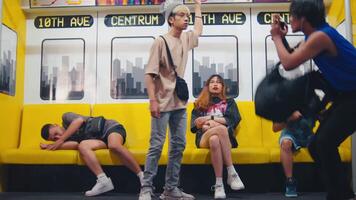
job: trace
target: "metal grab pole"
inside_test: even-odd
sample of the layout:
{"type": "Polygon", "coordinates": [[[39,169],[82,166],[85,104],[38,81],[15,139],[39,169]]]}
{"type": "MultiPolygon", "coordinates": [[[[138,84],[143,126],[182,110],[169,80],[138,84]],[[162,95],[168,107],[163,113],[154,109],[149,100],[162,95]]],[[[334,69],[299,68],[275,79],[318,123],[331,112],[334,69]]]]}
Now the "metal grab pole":
{"type": "MultiPolygon", "coordinates": [[[[350,0],[345,0],[345,24],[346,34],[346,38],[349,42],[353,43],[352,23],[351,8],[350,0]]],[[[352,179],[353,191],[356,191],[356,136],[354,133],[352,136],[352,143],[351,147],[352,151],[351,150],[352,160],[352,179]]]]}
{"type": "MultiPolygon", "coordinates": [[[[4,170],[3,165],[2,167],[0,163],[0,192],[4,192],[5,188],[5,183],[4,172],[5,174],[4,170]]],[[[2,31],[2,16],[3,2],[4,1],[0,0],[0,51],[1,53],[1,48],[2,42],[1,38],[2,34],[1,35],[2,31]]],[[[2,64],[1,62],[0,64],[2,64]]]]}
{"type": "Polygon", "coordinates": [[[3,0],[0,0],[0,26],[1,24],[0,29],[0,46],[1,48],[1,43],[2,39],[1,41],[2,35],[2,20],[3,6],[3,0]]]}
{"type": "Polygon", "coordinates": [[[345,23],[346,27],[345,25],[346,31],[346,39],[350,42],[352,43],[353,38],[352,31],[352,24],[351,7],[350,0],[345,0],[345,23]]]}

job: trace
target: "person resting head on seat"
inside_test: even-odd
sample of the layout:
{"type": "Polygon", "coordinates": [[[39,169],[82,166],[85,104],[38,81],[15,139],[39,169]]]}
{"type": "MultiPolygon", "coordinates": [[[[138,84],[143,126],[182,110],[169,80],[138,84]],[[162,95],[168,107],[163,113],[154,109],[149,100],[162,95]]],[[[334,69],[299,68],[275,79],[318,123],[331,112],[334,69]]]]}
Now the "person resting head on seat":
{"type": "Polygon", "coordinates": [[[70,112],[62,114],[62,126],[55,124],[46,124],[42,127],[41,134],[42,138],[49,141],[55,141],[51,144],[40,143],[41,149],[50,150],[66,149],[79,150],[81,157],[89,168],[97,177],[97,182],[92,189],[85,193],[86,196],[95,196],[114,189],[111,179],[107,177],[93,151],[100,149],[109,149],[122,160],[123,164],[126,166],[138,176],[141,182],[143,177],[143,173],[140,167],[130,152],[123,146],[126,136],[126,132],[123,126],[114,120],[106,120],[102,117],[98,123],[103,123],[103,126],[94,133],[92,131],[95,126],[95,119],[100,119],[100,117],[96,118],[85,116],[70,112]]]}

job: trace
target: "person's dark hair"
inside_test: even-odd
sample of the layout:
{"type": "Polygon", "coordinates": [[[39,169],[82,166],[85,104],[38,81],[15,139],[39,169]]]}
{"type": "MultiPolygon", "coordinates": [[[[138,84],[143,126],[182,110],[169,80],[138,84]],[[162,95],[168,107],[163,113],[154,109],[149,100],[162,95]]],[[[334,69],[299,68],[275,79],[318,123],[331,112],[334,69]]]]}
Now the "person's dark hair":
{"type": "Polygon", "coordinates": [[[172,25],[169,21],[169,20],[172,16],[174,18],[175,17],[175,13],[172,12],[167,19],[167,22],[170,28],[172,25]]]}
{"type": "Polygon", "coordinates": [[[51,128],[52,124],[46,124],[42,127],[41,131],[41,135],[43,139],[48,140],[49,136],[49,129],[51,128]]]}
{"type": "Polygon", "coordinates": [[[312,27],[318,27],[324,23],[325,23],[325,7],[323,1],[324,0],[292,0],[291,4],[290,5],[290,15],[297,18],[298,19],[305,17],[307,21],[311,24],[312,27]]]}

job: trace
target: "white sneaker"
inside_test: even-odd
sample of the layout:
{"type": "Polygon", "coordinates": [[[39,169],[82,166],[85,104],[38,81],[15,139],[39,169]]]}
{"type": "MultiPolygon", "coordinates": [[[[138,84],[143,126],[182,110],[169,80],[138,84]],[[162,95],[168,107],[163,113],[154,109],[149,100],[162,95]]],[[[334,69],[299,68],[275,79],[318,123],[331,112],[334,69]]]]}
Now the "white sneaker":
{"type": "Polygon", "coordinates": [[[139,200],[151,200],[151,196],[153,193],[152,188],[150,187],[141,187],[140,193],[139,196],[139,200]]]}
{"type": "Polygon", "coordinates": [[[220,185],[216,185],[212,186],[212,190],[215,190],[214,197],[214,199],[226,199],[226,195],[225,193],[223,184],[218,184],[220,185]]]}
{"type": "Polygon", "coordinates": [[[97,182],[91,190],[85,192],[85,195],[88,196],[95,196],[109,191],[114,189],[114,187],[110,178],[105,179],[107,180],[100,180],[102,181],[97,180],[97,182]]]}
{"type": "Polygon", "coordinates": [[[196,198],[193,195],[185,193],[180,189],[176,187],[174,189],[170,190],[164,190],[164,191],[160,196],[159,198],[162,200],[193,200],[196,198]]]}
{"type": "Polygon", "coordinates": [[[245,188],[244,184],[243,183],[237,173],[236,173],[232,175],[228,175],[227,184],[230,185],[231,189],[234,190],[241,190],[245,188]]]}

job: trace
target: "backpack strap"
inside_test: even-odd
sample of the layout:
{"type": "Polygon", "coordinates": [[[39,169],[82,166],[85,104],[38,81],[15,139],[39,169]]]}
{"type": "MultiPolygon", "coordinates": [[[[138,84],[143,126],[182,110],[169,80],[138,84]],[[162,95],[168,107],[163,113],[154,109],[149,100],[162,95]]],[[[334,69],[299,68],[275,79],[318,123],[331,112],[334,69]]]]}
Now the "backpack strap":
{"type": "Polygon", "coordinates": [[[165,38],[161,35],[160,37],[164,40],[165,44],[168,57],[168,61],[171,66],[172,66],[176,76],[178,76],[178,75],[176,71],[176,66],[174,64],[171,54],[168,44],[165,38]]]}

